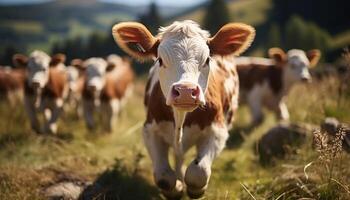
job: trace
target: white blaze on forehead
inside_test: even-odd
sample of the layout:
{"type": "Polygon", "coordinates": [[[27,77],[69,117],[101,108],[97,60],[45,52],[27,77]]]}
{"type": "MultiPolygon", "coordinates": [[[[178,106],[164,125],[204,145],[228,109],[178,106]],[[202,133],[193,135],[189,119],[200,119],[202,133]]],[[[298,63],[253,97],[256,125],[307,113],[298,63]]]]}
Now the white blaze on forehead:
{"type": "Polygon", "coordinates": [[[86,67],[87,81],[87,85],[90,86],[95,86],[97,90],[101,90],[104,84],[104,77],[106,70],[107,66],[107,62],[104,59],[100,58],[90,58],[84,62],[84,64],[86,67]]]}
{"type": "Polygon", "coordinates": [[[29,57],[28,68],[31,70],[37,70],[45,68],[46,70],[49,66],[49,64],[51,60],[50,56],[49,56],[44,52],[37,50],[33,52],[32,52],[29,57]]]}
{"type": "Polygon", "coordinates": [[[162,59],[164,67],[160,68],[159,75],[162,91],[166,97],[170,95],[170,89],[172,85],[181,82],[188,82],[199,85],[203,95],[205,91],[207,84],[209,72],[209,67],[203,68],[203,67],[210,54],[208,45],[207,44],[207,40],[209,36],[209,32],[200,29],[199,25],[191,21],[188,20],[183,22],[175,22],[169,26],[161,28],[158,37],[161,37],[161,42],[158,48],[158,56],[162,59]]]}
{"type": "Polygon", "coordinates": [[[44,52],[36,50],[37,51],[32,52],[29,57],[28,66],[29,75],[28,77],[29,83],[34,83],[32,82],[39,83],[40,88],[43,88],[48,81],[48,74],[49,64],[51,60],[50,56],[49,56],[44,52]]]}
{"type": "Polygon", "coordinates": [[[302,50],[297,49],[293,49],[288,51],[287,55],[288,59],[288,65],[287,69],[285,73],[285,79],[288,80],[289,84],[290,85],[301,80],[302,79],[311,79],[311,76],[308,68],[310,64],[310,62],[307,57],[305,52],[302,50]]]}
{"type": "Polygon", "coordinates": [[[288,61],[292,63],[299,64],[303,64],[307,66],[310,64],[310,63],[304,51],[303,50],[295,49],[291,49],[293,50],[289,50],[287,54],[288,58],[288,61]]]}
{"type": "Polygon", "coordinates": [[[123,61],[121,57],[115,54],[112,54],[107,57],[107,62],[116,64],[116,66],[120,66],[121,65],[123,61]]]}

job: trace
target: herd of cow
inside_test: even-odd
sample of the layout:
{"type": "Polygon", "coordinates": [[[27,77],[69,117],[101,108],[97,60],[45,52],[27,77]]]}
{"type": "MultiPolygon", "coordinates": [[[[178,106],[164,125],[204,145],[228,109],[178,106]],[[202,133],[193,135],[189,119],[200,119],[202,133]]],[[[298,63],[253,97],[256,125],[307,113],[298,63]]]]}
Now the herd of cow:
{"type": "MultiPolygon", "coordinates": [[[[250,108],[254,125],[261,123],[263,119],[262,107],[264,106],[275,112],[279,119],[288,121],[289,113],[283,100],[294,83],[312,80],[308,68],[316,65],[320,57],[320,50],[303,51],[294,49],[286,53],[278,48],[271,48],[268,53],[270,58],[237,57],[251,45],[255,36],[255,30],[251,26],[239,23],[231,23],[224,26],[212,37],[195,22],[186,20],[181,22],[175,22],[168,26],[160,28],[159,35],[153,36],[143,24],[132,22],[123,22],[113,26],[112,33],[117,44],[132,57],[140,61],[153,60],[154,64],[150,71],[145,93],[144,102],[146,109],[146,118],[143,129],[143,139],[153,164],[155,182],[165,196],[170,199],[180,199],[185,189],[191,198],[198,198],[203,195],[208,185],[213,160],[217,157],[224,147],[238,107],[238,102],[246,102],[250,108]],[[197,154],[185,171],[183,167],[183,159],[185,152],[193,146],[197,147],[197,154]],[[170,147],[174,147],[175,161],[175,170],[170,166],[168,157],[170,147]]],[[[11,102],[17,94],[23,94],[24,104],[34,131],[41,133],[56,133],[57,127],[56,122],[65,105],[82,105],[83,116],[89,129],[94,129],[96,125],[93,119],[93,114],[99,106],[104,130],[112,131],[114,117],[121,110],[132,90],[134,74],[129,60],[112,54],[106,58],[90,58],[86,60],[75,59],[71,61],[70,66],[65,66],[65,57],[62,53],[50,56],[41,51],[34,51],[28,57],[17,54],[13,56],[14,69],[0,67],[0,91],[11,102]],[[40,127],[37,113],[43,113],[45,120],[44,126],[40,127]]]]}

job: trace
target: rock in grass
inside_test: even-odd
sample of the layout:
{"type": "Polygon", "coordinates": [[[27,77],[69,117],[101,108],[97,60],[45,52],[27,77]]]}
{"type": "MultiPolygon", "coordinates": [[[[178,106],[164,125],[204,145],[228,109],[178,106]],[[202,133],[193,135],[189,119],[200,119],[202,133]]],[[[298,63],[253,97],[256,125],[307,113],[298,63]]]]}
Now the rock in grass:
{"type": "Polygon", "coordinates": [[[257,145],[257,152],[259,156],[260,162],[263,165],[271,164],[274,159],[279,158],[283,158],[288,153],[292,153],[296,146],[298,146],[304,142],[306,138],[307,129],[306,129],[294,124],[279,124],[268,131],[258,140],[257,145]]]}
{"type": "Polygon", "coordinates": [[[83,190],[84,190],[84,186],[77,184],[73,182],[61,182],[48,187],[44,190],[44,195],[50,200],[59,200],[57,199],[64,200],[71,200],[78,199],[83,190]]]}

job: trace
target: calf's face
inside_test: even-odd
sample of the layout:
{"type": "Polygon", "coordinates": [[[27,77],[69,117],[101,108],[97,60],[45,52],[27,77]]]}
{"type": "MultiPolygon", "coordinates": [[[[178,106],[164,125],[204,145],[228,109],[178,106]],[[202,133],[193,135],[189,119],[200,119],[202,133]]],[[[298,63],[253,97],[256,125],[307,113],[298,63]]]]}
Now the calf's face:
{"type": "Polygon", "coordinates": [[[30,55],[29,58],[23,55],[19,54],[14,55],[13,60],[15,66],[18,67],[26,67],[28,72],[28,76],[27,78],[29,86],[34,89],[35,92],[38,92],[43,89],[48,82],[49,80],[49,70],[50,66],[54,67],[60,64],[63,64],[65,60],[65,56],[62,54],[57,54],[52,57],[51,57],[44,52],[36,50],[37,51],[33,51],[30,55]]]}
{"type": "Polygon", "coordinates": [[[286,77],[289,81],[294,82],[300,82],[298,81],[306,82],[310,82],[311,80],[311,76],[309,70],[309,69],[317,65],[321,55],[320,51],[316,49],[312,50],[311,50],[306,53],[303,50],[295,49],[290,50],[286,53],[282,50],[278,48],[273,48],[269,50],[269,54],[271,58],[275,59],[276,63],[282,65],[286,71],[286,77]]]}
{"type": "Polygon", "coordinates": [[[86,83],[85,83],[88,90],[95,98],[100,94],[102,90],[105,85],[106,79],[106,73],[114,69],[115,65],[115,63],[108,62],[102,58],[90,58],[83,63],[83,65],[86,69],[86,83]]]}
{"type": "Polygon", "coordinates": [[[237,55],[250,46],[255,34],[254,29],[248,25],[235,23],[224,25],[214,37],[210,38],[208,32],[200,29],[199,25],[191,21],[185,21],[183,22],[175,22],[169,26],[160,29],[160,33],[155,37],[141,24],[133,22],[127,22],[118,24],[113,27],[113,35],[119,46],[133,57],[140,60],[152,59],[156,60],[155,65],[158,69],[158,74],[162,92],[166,100],[166,104],[176,109],[186,111],[192,111],[201,105],[205,105],[205,92],[208,86],[208,77],[209,79],[211,61],[210,56],[217,55],[225,56],[232,55],[237,55]]]}

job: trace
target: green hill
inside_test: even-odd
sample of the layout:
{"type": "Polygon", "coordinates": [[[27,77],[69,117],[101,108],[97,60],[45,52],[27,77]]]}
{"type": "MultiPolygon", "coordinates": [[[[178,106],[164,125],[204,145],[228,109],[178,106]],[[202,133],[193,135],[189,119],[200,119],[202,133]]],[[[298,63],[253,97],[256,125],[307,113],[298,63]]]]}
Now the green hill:
{"type": "MultiPolygon", "coordinates": [[[[85,37],[90,35],[93,31],[102,31],[106,32],[110,28],[112,24],[119,21],[136,20],[139,15],[147,11],[148,6],[130,6],[122,4],[108,3],[95,0],[57,0],[49,2],[37,4],[13,5],[0,5],[0,43],[2,44],[0,48],[0,55],[5,46],[15,44],[19,50],[27,49],[29,51],[35,48],[39,48],[45,50],[49,50],[49,48],[54,41],[67,38],[73,38],[77,36],[81,36],[85,37]]],[[[178,7],[161,7],[161,14],[164,16],[172,15],[176,12],[180,11],[184,8],[178,7]]]]}

